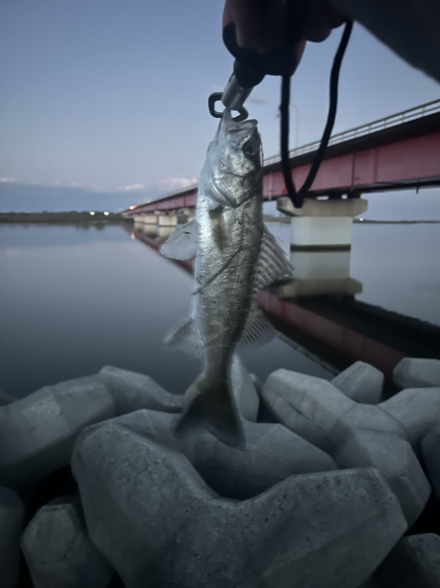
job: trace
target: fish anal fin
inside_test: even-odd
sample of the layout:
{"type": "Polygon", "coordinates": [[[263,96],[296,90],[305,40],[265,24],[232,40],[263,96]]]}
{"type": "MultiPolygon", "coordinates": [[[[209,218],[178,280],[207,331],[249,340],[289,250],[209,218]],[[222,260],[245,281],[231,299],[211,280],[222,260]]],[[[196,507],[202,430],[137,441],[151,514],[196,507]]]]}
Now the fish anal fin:
{"type": "Polygon", "coordinates": [[[201,339],[197,328],[192,318],[188,317],[167,333],[164,339],[165,345],[171,348],[179,349],[191,356],[197,358],[201,357],[203,349],[203,343],[201,339]]]}
{"type": "Polygon", "coordinates": [[[262,240],[259,257],[255,268],[254,293],[271,284],[277,281],[293,278],[293,268],[281,248],[278,244],[273,236],[266,227],[264,227],[262,240]]]}
{"type": "Polygon", "coordinates": [[[189,221],[185,224],[177,227],[160,249],[161,254],[168,258],[180,260],[185,260],[193,258],[195,256],[197,247],[197,223],[195,218],[189,221]]]}
{"type": "Polygon", "coordinates": [[[256,343],[263,344],[276,337],[276,332],[269,320],[258,306],[255,301],[253,301],[238,346],[239,348],[256,343]]]}

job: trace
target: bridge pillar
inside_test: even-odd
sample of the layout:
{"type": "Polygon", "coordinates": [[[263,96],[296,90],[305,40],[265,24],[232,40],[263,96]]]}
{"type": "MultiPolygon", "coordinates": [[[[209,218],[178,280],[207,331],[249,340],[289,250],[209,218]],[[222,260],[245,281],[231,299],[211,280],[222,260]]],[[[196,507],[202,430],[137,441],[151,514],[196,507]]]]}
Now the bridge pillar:
{"type": "Polygon", "coordinates": [[[157,223],[157,216],[153,213],[140,213],[134,215],[134,223],[139,224],[152,224],[156,225],[157,223]]]}
{"type": "Polygon", "coordinates": [[[162,212],[156,217],[157,219],[157,223],[158,227],[177,227],[178,217],[176,213],[162,213],[162,212]]]}
{"type": "Polygon", "coordinates": [[[350,277],[350,262],[352,235],[352,218],[366,211],[369,202],[358,198],[352,199],[334,199],[324,200],[306,199],[301,209],[295,209],[289,198],[279,198],[277,205],[277,209],[291,216],[291,245],[290,260],[294,270],[294,279],[278,287],[277,295],[281,297],[300,297],[330,295],[353,295],[362,292],[362,284],[350,277]]]}
{"type": "Polygon", "coordinates": [[[352,218],[367,211],[368,202],[362,198],[346,199],[337,199],[319,200],[310,198],[305,200],[302,208],[296,210],[288,197],[282,197],[277,200],[277,209],[291,217],[291,250],[327,250],[350,249],[352,238],[352,218]]]}

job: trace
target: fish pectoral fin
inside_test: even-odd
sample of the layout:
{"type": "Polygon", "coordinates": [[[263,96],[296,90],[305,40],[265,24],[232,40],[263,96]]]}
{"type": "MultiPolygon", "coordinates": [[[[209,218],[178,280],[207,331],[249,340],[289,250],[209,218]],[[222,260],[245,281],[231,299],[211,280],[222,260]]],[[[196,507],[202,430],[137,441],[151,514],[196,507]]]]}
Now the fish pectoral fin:
{"type": "Polygon", "coordinates": [[[238,345],[239,348],[256,343],[264,344],[277,336],[277,334],[274,328],[268,319],[258,306],[255,301],[253,301],[238,345]]]}
{"type": "Polygon", "coordinates": [[[245,449],[245,439],[242,424],[238,416],[236,407],[231,399],[228,385],[226,381],[209,384],[207,378],[195,382],[191,389],[197,388],[198,395],[194,398],[176,426],[175,437],[184,437],[204,428],[224,444],[237,449],[245,449]]]}
{"type": "Polygon", "coordinates": [[[185,224],[177,227],[160,249],[161,254],[168,258],[180,260],[185,260],[193,258],[195,256],[197,247],[197,223],[195,218],[189,221],[185,224]]]}
{"type": "Polygon", "coordinates": [[[253,291],[256,292],[274,282],[286,279],[293,278],[293,268],[273,236],[266,227],[264,227],[262,240],[259,257],[256,265],[253,291]]]}
{"type": "Polygon", "coordinates": [[[203,349],[203,341],[202,341],[194,321],[191,317],[188,317],[167,333],[164,339],[164,343],[169,347],[182,350],[191,356],[197,358],[201,357],[203,349]]]}

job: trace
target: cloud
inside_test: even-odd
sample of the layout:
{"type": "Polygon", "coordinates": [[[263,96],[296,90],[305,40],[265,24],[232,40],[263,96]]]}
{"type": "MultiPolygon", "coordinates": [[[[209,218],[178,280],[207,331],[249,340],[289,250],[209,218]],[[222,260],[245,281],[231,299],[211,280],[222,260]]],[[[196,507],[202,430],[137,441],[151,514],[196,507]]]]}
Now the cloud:
{"type": "Polygon", "coordinates": [[[14,183],[18,181],[16,179],[12,177],[8,177],[4,176],[5,177],[0,177],[0,182],[7,183],[14,183]]]}
{"type": "Polygon", "coordinates": [[[119,191],[128,192],[138,191],[144,189],[145,187],[145,185],[135,183],[137,184],[134,184],[123,186],[117,188],[119,191]]]}
{"type": "Polygon", "coordinates": [[[190,178],[182,177],[178,178],[174,177],[170,177],[159,181],[158,185],[159,189],[174,190],[182,189],[193,185],[197,183],[197,178],[190,178]]]}

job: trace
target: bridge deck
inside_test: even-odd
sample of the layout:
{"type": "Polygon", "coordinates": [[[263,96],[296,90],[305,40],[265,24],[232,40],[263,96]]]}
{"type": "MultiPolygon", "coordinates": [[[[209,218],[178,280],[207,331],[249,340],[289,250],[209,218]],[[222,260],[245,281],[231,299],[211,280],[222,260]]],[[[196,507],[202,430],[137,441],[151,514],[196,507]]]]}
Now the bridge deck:
{"type": "MultiPolygon", "coordinates": [[[[432,102],[333,136],[330,140],[326,155],[311,189],[311,196],[346,194],[350,197],[366,192],[391,190],[440,185],[440,99],[432,102]]],[[[187,188],[132,207],[122,212],[123,216],[162,210],[173,210],[196,206],[197,184],[187,188]]],[[[286,194],[279,156],[264,160],[263,197],[269,200],[286,194]]],[[[307,175],[319,144],[315,142],[290,151],[290,162],[295,185],[300,188],[307,175]]]]}

